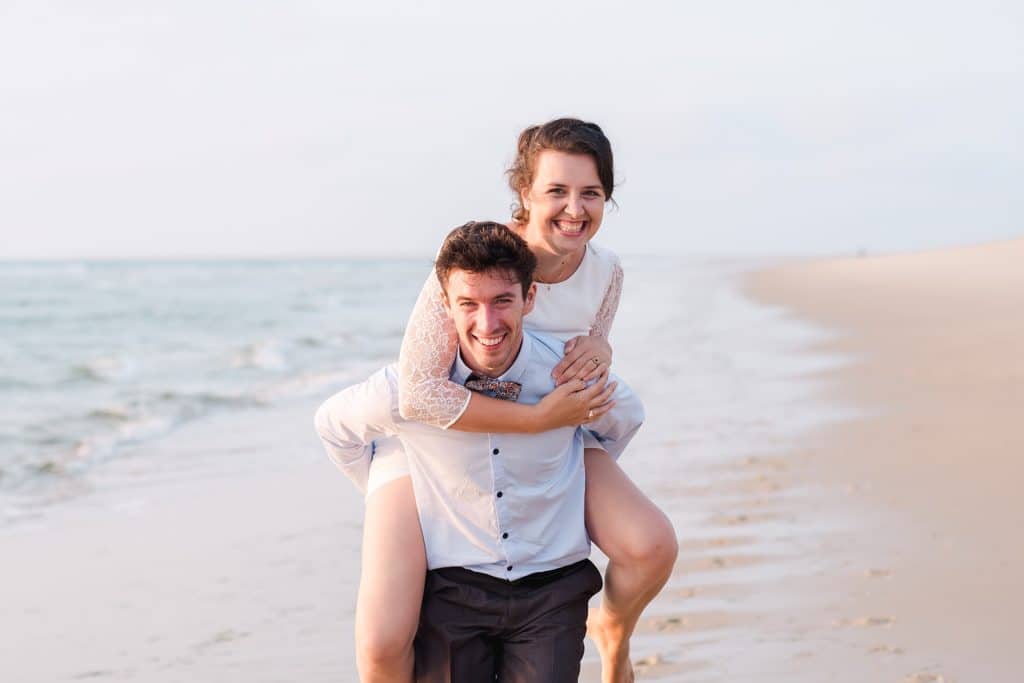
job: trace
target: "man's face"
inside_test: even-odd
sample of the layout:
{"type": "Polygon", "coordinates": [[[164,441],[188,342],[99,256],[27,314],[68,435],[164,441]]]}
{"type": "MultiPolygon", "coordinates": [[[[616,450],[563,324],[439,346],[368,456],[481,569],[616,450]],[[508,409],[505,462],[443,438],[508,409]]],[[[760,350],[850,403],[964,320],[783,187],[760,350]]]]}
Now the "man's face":
{"type": "Polygon", "coordinates": [[[523,316],[532,311],[536,285],[531,285],[524,300],[521,284],[511,272],[496,270],[474,273],[462,270],[454,270],[449,273],[445,296],[445,305],[456,327],[463,360],[473,371],[494,378],[505,372],[515,360],[521,345],[523,316]]]}

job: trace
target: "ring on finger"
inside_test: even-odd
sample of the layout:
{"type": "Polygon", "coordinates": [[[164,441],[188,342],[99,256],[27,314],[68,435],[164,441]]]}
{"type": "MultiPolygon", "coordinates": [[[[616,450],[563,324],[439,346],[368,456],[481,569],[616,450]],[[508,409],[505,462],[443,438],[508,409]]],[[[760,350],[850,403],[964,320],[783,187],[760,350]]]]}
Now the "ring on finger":
{"type": "Polygon", "coordinates": [[[590,409],[587,416],[588,420],[593,418],[594,414],[594,413],[593,409],[590,409]]]}

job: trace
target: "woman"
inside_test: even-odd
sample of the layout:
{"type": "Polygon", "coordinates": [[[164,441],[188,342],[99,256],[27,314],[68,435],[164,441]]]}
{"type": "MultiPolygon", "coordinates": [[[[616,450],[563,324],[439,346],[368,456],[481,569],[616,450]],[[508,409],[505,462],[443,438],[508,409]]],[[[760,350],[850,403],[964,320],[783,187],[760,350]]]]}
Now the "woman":
{"type": "MultiPolygon", "coordinates": [[[[526,240],[538,259],[536,304],[525,325],[565,340],[566,356],[554,372],[558,388],[536,405],[521,405],[475,393],[447,379],[456,352],[456,336],[441,303],[439,282],[429,276],[407,326],[400,359],[400,409],[404,417],[451,429],[480,432],[527,433],[583,423],[601,415],[611,407],[589,401],[598,392],[584,391],[585,381],[605,374],[613,357],[607,338],[618,304],[623,272],[615,255],[592,244],[613,191],[613,164],[610,144],[598,125],[573,119],[560,119],[524,130],[519,139],[517,156],[508,177],[519,202],[509,227],[526,240]]],[[[356,619],[357,652],[363,681],[412,679],[412,650],[426,566],[414,497],[403,453],[393,448],[383,448],[374,455],[367,496],[363,548],[363,564],[356,619]]],[[[667,581],[677,554],[676,534],[666,516],[638,490],[607,453],[598,448],[586,448],[586,522],[589,535],[609,558],[602,604],[588,619],[588,632],[600,649],[604,681],[631,680],[628,640],[643,609],[667,581]]]]}

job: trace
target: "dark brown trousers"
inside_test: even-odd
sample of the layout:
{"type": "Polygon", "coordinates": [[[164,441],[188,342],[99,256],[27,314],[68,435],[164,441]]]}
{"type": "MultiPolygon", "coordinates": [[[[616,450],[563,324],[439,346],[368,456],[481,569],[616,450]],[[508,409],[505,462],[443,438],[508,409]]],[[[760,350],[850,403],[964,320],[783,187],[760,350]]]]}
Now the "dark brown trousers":
{"type": "Polygon", "coordinates": [[[565,683],[577,681],[584,647],[588,601],[602,586],[601,574],[588,559],[563,568],[531,575],[513,583],[461,568],[444,568],[428,572],[419,626],[415,642],[415,678],[418,683],[565,683]]]}

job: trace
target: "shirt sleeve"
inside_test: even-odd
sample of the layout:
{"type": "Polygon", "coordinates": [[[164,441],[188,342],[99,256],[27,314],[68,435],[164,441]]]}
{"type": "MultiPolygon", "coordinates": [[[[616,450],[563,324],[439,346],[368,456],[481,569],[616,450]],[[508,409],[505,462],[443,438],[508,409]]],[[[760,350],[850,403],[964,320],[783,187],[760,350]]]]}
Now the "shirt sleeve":
{"type": "Polygon", "coordinates": [[[342,472],[365,494],[369,476],[370,465],[374,449],[374,439],[398,435],[393,415],[395,398],[394,373],[385,368],[377,372],[364,382],[347,388],[336,394],[323,403],[317,411],[314,420],[315,427],[329,457],[342,472]]]}
{"type": "Polygon", "coordinates": [[[424,285],[408,322],[400,351],[398,397],[401,418],[420,422],[446,429],[459,419],[468,405],[471,393],[463,386],[450,381],[449,376],[457,351],[457,334],[442,302],[440,284],[432,272],[424,285]]]}
{"type": "Polygon", "coordinates": [[[584,446],[602,448],[617,460],[623,451],[642,425],[645,417],[644,407],[638,396],[618,377],[610,375],[608,381],[617,381],[618,385],[612,397],[616,404],[611,410],[584,428],[584,446]]]}
{"type": "Polygon", "coordinates": [[[611,278],[603,300],[589,332],[590,336],[599,336],[607,339],[610,333],[619,304],[624,278],[624,273],[620,263],[616,257],[613,265],[611,278]]]}

